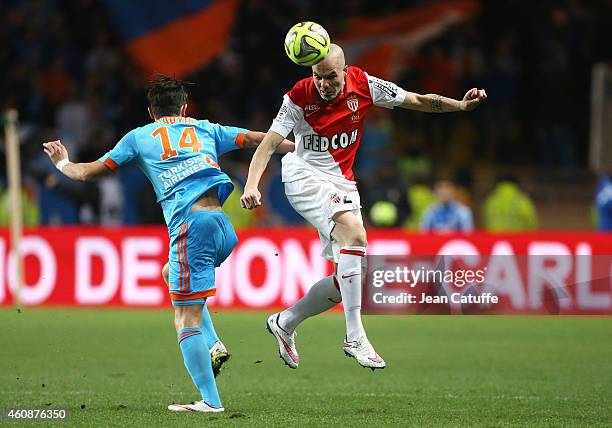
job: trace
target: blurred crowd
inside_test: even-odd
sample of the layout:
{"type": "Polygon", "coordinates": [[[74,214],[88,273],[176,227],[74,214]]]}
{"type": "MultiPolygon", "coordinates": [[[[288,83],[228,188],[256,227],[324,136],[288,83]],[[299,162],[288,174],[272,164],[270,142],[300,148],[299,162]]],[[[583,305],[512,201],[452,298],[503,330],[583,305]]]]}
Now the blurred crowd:
{"type": "MultiPolygon", "coordinates": [[[[533,230],[539,225],[532,199],[521,189],[520,177],[500,175],[485,200],[472,199],[474,170],[481,165],[498,165],[500,170],[528,164],[544,171],[567,171],[567,180],[575,168],[587,168],[590,74],[594,62],[612,59],[612,0],[578,0],[540,1],[484,0],[477,20],[456,27],[401,57],[396,83],[408,90],[460,98],[471,86],[485,87],[489,97],[484,105],[471,114],[430,115],[405,111],[374,109],[368,122],[355,169],[360,185],[368,224],[430,230],[533,230]]],[[[95,161],[125,133],[148,121],[144,88],[146,81],[128,55],[101,0],[0,0],[0,67],[4,73],[0,83],[0,111],[15,106],[20,114],[26,224],[152,224],[164,222],[151,188],[136,167],[128,167],[93,184],[72,183],[59,174],[43,154],[40,143],[60,138],[69,150],[73,161],[95,161]]],[[[280,104],[283,94],[299,79],[308,76],[308,70],[291,64],[280,47],[286,31],[299,18],[321,22],[331,34],[341,33],[349,16],[387,16],[428,1],[380,2],[365,0],[344,0],[333,2],[294,0],[277,1],[242,0],[228,50],[206,67],[188,78],[193,84],[188,112],[191,116],[266,131],[280,104]]],[[[230,153],[221,163],[239,187],[226,206],[237,226],[302,224],[283,196],[278,162],[272,162],[263,191],[268,209],[248,212],[239,209],[238,200],[252,151],[230,153]]],[[[7,206],[3,173],[0,197],[0,224],[6,224],[7,206]]]]}

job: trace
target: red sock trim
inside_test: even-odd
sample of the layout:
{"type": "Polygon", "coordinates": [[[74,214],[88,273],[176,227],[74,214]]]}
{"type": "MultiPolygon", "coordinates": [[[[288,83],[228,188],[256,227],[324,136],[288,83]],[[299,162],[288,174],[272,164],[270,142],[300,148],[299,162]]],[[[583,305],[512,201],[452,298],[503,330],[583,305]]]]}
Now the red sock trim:
{"type": "Polygon", "coordinates": [[[344,249],[340,249],[340,254],[346,254],[360,256],[365,256],[365,252],[364,251],[360,251],[344,249]]]}

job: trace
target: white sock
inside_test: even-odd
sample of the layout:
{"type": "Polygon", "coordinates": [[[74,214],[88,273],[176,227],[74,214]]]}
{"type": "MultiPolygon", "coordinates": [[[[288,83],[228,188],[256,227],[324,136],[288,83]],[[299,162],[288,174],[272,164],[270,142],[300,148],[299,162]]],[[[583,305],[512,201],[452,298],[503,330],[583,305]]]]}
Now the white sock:
{"type": "Polygon", "coordinates": [[[347,333],[346,338],[347,341],[355,341],[365,335],[361,319],[362,275],[362,259],[365,254],[366,247],[356,246],[345,246],[340,249],[340,254],[337,267],[337,278],[340,285],[340,289],[344,306],[347,333]]]}
{"type": "Polygon", "coordinates": [[[282,329],[291,334],[299,324],[309,317],[319,314],[329,309],[338,304],[341,300],[341,295],[339,291],[332,275],[322,279],[313,285],[303,297],[292,306],[280,313],[279,323],[282,329]]]}

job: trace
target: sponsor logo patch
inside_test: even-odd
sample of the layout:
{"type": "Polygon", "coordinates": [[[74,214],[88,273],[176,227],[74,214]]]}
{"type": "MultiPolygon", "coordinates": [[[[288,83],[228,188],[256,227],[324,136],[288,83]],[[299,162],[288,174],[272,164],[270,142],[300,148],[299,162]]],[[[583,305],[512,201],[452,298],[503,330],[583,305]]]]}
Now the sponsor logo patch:
{"type": "Polygon", "coordinates": [[[310,134],[303,136],[302,141],[303,147],[308,150],[319,152],[324,152],[330,149],[333,150],[344,149],[357,142],[358,138],[358,129],[349,132],[344,132],[332,135],[331,137],[321,136],[317,134],[310,134]]]}
{"type": "Polygon", "coordinates": [[[319,111],[320,107],[321,106],[314,104],[316,105],[306,105],[304,108],[306,118],[307,117],[319,111]]]}

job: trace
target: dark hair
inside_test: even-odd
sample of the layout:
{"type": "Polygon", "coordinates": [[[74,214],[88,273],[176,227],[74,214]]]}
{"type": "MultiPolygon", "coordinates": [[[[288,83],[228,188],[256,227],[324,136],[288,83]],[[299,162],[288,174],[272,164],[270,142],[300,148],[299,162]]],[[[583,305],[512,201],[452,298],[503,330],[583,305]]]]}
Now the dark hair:
{"type": "Polygon", "coordinates": [[[182,105],[186,104],[188,96],[186,87],[189,83],[162,75],[158,75],[157,77],[150,81],[147,93],[147,97],[152,113],[157,118],[172,115],[178,115],[182,105]]]}

